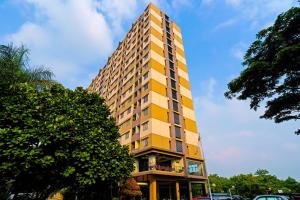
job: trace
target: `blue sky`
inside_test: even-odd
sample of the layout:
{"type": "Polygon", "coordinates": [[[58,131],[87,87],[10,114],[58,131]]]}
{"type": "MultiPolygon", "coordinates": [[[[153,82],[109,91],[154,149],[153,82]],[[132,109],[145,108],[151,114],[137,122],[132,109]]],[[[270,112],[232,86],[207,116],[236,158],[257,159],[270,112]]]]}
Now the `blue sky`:
{"type": "MultiPolygon", "coordinates": [[[[253,173],[259,168],[265,168],[282,179],[291,176],[300,180],[300,137],[292,133],[298,128],[295,121],[276,125],[271,121],[259,119],[259,115],[263,113],[263,108],[255,112],[249,109],[247,102],[225,99],[223,94],[226,90],[226,85],[232,78],[236,77],[243,68],[241,64],[244,52],[254,39],[257,32],[263,28],[272,24],[278,14],[297,4],[297,0],[164,0],[152,1],[169,15],[181,28],[183,37],[199,130],[201,135],[209,173],[217,173],[221,175],[228,176],[240,173],[253,173]]],[[[67,87],[72,88],[79,86],[87,87],[91,80],[97,73],[100,67],[104,65],[108,57],[147,5],[149,0],[5,0],[0,0],[0,43],[5,44],[12,42],[16,44],[25,44],[31,51],[31,62],[35,65],[43,64],[53,70],[56,75],[56,79],[67,87]]]]}

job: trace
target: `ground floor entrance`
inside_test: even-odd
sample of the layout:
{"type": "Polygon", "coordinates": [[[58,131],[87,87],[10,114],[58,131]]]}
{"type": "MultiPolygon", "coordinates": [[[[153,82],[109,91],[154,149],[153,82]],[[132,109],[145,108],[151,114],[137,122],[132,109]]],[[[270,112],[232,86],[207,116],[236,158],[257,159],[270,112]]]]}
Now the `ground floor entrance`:
{"type": "Polygon", "coordinates": [[[206,181],[204,180],[198,181],[192,180],[188,180],[183,178],[169,177],[165,177],[147,176],[147,180],[143,179],[143,182],[137,180],[143,194],[141,200],[191,200],[197,196],[207,196],[206,181]]]}

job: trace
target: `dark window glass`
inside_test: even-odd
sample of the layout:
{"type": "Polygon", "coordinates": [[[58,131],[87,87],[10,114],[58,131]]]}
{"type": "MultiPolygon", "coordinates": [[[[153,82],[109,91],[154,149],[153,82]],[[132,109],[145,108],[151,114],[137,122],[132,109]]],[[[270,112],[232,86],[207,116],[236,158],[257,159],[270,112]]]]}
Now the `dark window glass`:
{"type": "Polygon", "coordinates": [[[148,88],[148,83],[147,83],[145,84],[144,84],[143,88],[144,86],[144,90],[147,90],[148,88]]]}
{"type": "Polygon", "coordinates": [[[173,55],[169,53],[169,60],[172,60],[173,62],[173,55]]]}
{"type": "Polygon", "coordinates": [[[169,53],[172,53],[172,49],[169,45],[168,48],[169,53]]]}
{"type": "Polygon", "coordinates": [[[171,45],[171,41],[172,40],[168,39],[167,40],[168,45],[171,45]]]}
{"type": "Polygon", "coordinates": [[[171,81],[171,86],[172,88],[176,88],[176,81],[172,80],[171,81]]]}
{"type": "Polygon", "coordinates": [[[177,92],[174,90],[172,90],[172,98],[176,100],[177,100],[177,92]]]}
{"type": "Polygon", "coordinates": [[[178,152],[182,152],[182,142],[180,141],[176,141],[176,151],[178,152]]]}
{"type": "Polygon", "coordinates": [[[148,72],[143,75],[144,80],[148,78],[148,72]]]}
{"type": "Polygon", "coordinates": [[[172,70],[170,70],[170,74],[171,78],[175,79],[175,72],[172,70]]]}
{"type": "Polygon", "coordinates": [[[171,69],[174,69],[174,63],[170,61],[169,60],[169,65],[171,69]]]}
{"type": "Polygon", "coordinates": [[[166,31],[169,32],[170,32],[170,28],[168,27],[166,27],[166,31]]]}
{"type": "Polygon", "coordinates": [[[175,132],[176,138],[181,138],[181,128],[176,126],[175,127],[175,132]]]}
{"type": "Polygon", "coordinates": [[[173,102],[173,110],[178,112],[179,108],[178,107],[178,102],[174,101],[173,102]]]}
{"type": "Polygon", "coordinates": [[[174,123],[176,124],[180,124],[179,114],[175,113],[174,114],[174,123]]]}
{"type": "Polygon", "coordinates": [[[170,39],[171,38],[171,34],[167,32],[167,38],[170,39]]]}

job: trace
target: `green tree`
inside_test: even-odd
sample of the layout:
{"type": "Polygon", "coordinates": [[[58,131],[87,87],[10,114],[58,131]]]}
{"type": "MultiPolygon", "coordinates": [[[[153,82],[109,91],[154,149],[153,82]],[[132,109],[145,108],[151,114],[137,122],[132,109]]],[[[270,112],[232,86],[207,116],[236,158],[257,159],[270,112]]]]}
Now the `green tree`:
{"type": "Polygon", "coordinates": [[[11,44],[7,45],[0,45],[0,89],[3,93],[7,88],[15,86],[20,83],[24,83],[27,82],[33,85],[38,88],[48,86],[54,83],[52,79],[54,75],[51,71],[42,66],[36,67],[29,67],[29,50],[23,46],[16,47],[11,44]]]}
{"type": "MultiPolygon", "coordinates": [[[[228,84],[228,90],[224,95],[229,98],[236,97],[240,100],[250,99],[250,108],[256,110],[262,102],[266,102],[265,111],[261,118],[272,119],[277,123],[279,123],[290,120],[300,120],[300,36],[300,7],[294,7],[278,16],[274,24],[268,28],[264,29],[258,33],[256,39],[247,51],[245,55],[243,65],[247,68],[242,71],[240,75],[228,84]]],[[[295,132],[300,135],[300,129],[295,132]]]]}
{"type": "Polygon", "coordinates": [[[231,186],[229,181],[228,178],[224,177],[222,177],[216,174],[213,174],[209,176],[209,178],[211,186],[213,192],[228,192],[228,190],[231,186]]]}
{"type": "Polygon", "coordinates": [[[41,91],[26,83],[9,89],[10,95],[0,96],[0,190],[2,194],[17,193],[32,193],[36,195],[36,199],[44,199],[50,194],[63,188],[77,195],[78,199],[109,199],[110,186],[129,177],[133,169],[133,157],[129,155],[128,149],[120,146],[118,128],[102,98],[95,94],[91,94],[79,87],[74,91],[66,89],[59,85],[54,85],[41,91]]]}

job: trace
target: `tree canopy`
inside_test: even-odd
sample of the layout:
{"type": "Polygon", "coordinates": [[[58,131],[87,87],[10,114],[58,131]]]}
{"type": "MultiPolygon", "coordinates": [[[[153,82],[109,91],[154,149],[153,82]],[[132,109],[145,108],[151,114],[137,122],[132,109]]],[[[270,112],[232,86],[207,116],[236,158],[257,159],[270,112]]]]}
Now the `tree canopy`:
{"type": "Polygon", "coordinates": [[[290,177],[284,180],[279,179],[275,176],[270,174],[267,170],[263,169],[264,170],[257,170],[255,174],[241,174],[233,176],[229,178],[220,176],[216,174],[213,174],[209,176],[210,183],[212,187],[212,192],[224,192],[228,193],[230,188],[230,190],[233,195],[240,195],[240,196],[253,199],[257,195],[278,193],[278,190],[282,190],[285,193],[300,193],[300,182],[298,182],[294,179],[290,177]]]}
{"type": "Polygon", "coordinates": [[[0,45],[0,68],[1,66],[0,75],[1,79],[0,80],[0,89],[3,95],[5,89],[11,87],[15,86],[20,83],[25,83],[25,82],[29,83],[38,88],[48,86],[54,83],[53,79],[54,75],[51,71],[42,66],[32,67],[29,64],[29,50],[23,46],[15,46],[11,44],[7,45],[0,45]]]}
{"type": "Polygon", "coordinates": [[[16,193],[34,193],[37,199],[44,199],[52,193],[63,188],[67,188],[79,197],[77,199],[93,199],[102,195],[103,199],[109,193],[103,191],[109,191],[109,185],[128,178],[133,170],[133,157],[129,155],[128,149],[120,146],[118,128],[102,98],[95,94],[91,94],[79,87],[74,91],[67,89],[60,85],[54,85],[48,88],[39,90],[26,83],[10,89],[10,95],[0,96],[0,190],[1,194],[16,193]]]}
{"type": "MultiPolygon", "coordinates": [[[[264,29],[257,34],[256,41],[254,41],[245,54],[243,65],[247,68],[242,71],[240,75],[228,84],[228,90],[224,95],[229,98],[235,97],[240,100],[250,99],[250,108],[256,110],[262,102],[267,104],[265,106],[265,111],[261,118],[272,119],[277,123],[290,120],[300,120],[300,7],[293,7],[286,12],[279,15],[274,24],[268,28],[264,29]]],[[[300,129],[295,132],[300,135],[300,129]]]]}

